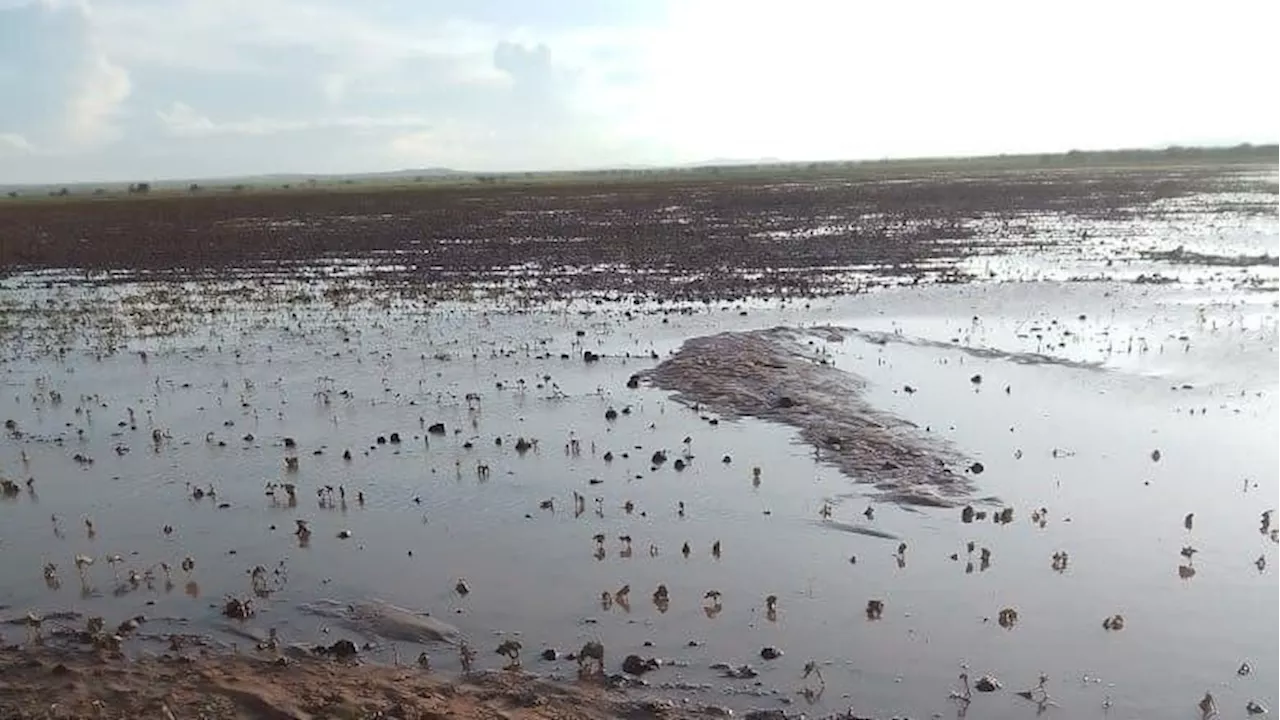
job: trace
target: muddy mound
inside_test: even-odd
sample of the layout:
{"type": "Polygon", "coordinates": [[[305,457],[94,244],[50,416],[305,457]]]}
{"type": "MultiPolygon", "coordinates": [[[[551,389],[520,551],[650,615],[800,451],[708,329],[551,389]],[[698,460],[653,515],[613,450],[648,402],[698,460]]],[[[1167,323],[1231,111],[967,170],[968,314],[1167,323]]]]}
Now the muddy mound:
{"type": "Polygon", "coordinates": [[[687,340],[677,353],[640,376],[655,387],[674,392],[677,401],[706,408],[729,417],[754,417],[797,427],[804,442],[814,447],[821,459],[832,464],[856,481],[874,484],[885,500],[914,505],[951,506],[968,499],[974,488],[959,468],[963,458],[945,443],[926,437],[909,423],[870,406],[862,397],[864,380],[826,363],[807,345],[811,341],[843,340],[843,330],[829,328],[802,330],[781,327],[749,332],[729,332],[687,340]]]}
{"type": "Polygon", "coordinates": [[[365,634],[404,642],[429,643],[441,642],[455,644],[461,640],[461,631],[448,623],[426,614],[405,609],[380,600],[373,600],[344,603],[323,598],[313,603],[303,603],[298,607],[304,612],[334,619],[350,629],[365,634]]]}

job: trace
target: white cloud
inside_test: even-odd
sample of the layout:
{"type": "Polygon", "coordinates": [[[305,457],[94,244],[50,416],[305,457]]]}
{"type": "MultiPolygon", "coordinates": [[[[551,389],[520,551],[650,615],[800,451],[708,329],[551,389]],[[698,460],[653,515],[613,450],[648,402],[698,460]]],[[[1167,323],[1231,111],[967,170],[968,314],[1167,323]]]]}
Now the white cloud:
{"type": "Polygon", "coordinates": [[[157,111],[157,116],[170,134],[179,137],[194,138],[221,135],[265,135],[323,129],[347,129],[359,131],[370,131],[388,129],[421,128],[430,124],[425,118],[411,115],[387,116],[356,115],[305,119],[290,119],[254,117],[243,120],[216,122],[184,103],[175,101],[167,109],[157,111]]]}
{"type": "Polygon", "coordinates": [[[320,90],[328,102],[335,104],[341,103],[345,97],[349,84],[349,80],[346,75],[339,73],[329,73],[322,76],[319,81],[320,90]]]}
{"type": "Polygon", "coordinates": [[[389,143],[389,155],[395,163],[404,166],[440,166],[459,167],[459,161],[465,158],[465,151],[461,158],[458,151],[470,141],[485,139],[478,133],[470,133],[471,137],[466,137],[467,133],[461,133],[451,127],[449,130],[426,130],[401,134],[392,138],[389,143]]]}
{"type": "Polygon", "coordinates": [[[67,106],[66,131],[68,139],[74,146],[89,147],[99,145],[115,139],[118,133],[114,123],[119,114],[121,104],[129,97],[131,90],[130,77],[126,70],[113,62],[104,54],[95,51],[89,55],[79,76],[67,106]]]}
{"type": "Polygon", "coordinates": [[[21,134],[8,132],[0,133],[0,156],[7,154],[31,153],[35,152],[35,147],[21,134]]]}
{"type": "Polygon", "coordinates": [[[1274,142],[1278,116],[1275,94],[1259,92],[1260,68],[1272,66],[1269,35],[1276,8],[1247,0],[1223,0],[1210,8],[1083,0],[1068,7],[998,0],[951,3],[911,0],[894,3],[852,3],[839,0],[792,0],[784,6],[711,0],[682,0],[639,60],[641,82],[630,101],[629,133],[663,139],[683,156],[826,158],[1065,150],[1071,148],[1156,144],[1197,135],[1197,128],[1220,128],[1223,135],[1274,142]]]}
{"type": "Polygon", "coordinates": [[[1220,0],[1206,9],[1083,0],[1069,7],[1000,0],[855,3],[844,0],[789,0],[784,5],[723,0],[570,1],[480,0],[0,0],[0,75],[4,179],[80,172],[179,175],[192,171],[242,172],[447,165],[480,171],[687,162],[719,157],[808,159],[1061,150],[1109,146],[1276,140],[1277,99],[1265,91],[1276,8],[1253,0],[1220,0]]]}
{"type": "MultiPolygon", "coordinates": [[[[472,74],[485,75],[488,53],[496,39],[491,28],[456,17],[453,13],[419,19],[419,12],[408,12],[401,22],[374,20],[361,4],[318,0],[164,0],[160,2],[121,0],[97,9],[94,21],[111,53],[135,63],[168,68],[214,72],[241,71],[273,73],[279,71],[257,51],[311,54],[348,76],[376,77],[398,62],[428,58],[451,58],[468,60],[459,64],[457,80],[464,81],[472,74]]],[[[413,4],[406,4],[403,10],[421,10],[413,4]]]]}

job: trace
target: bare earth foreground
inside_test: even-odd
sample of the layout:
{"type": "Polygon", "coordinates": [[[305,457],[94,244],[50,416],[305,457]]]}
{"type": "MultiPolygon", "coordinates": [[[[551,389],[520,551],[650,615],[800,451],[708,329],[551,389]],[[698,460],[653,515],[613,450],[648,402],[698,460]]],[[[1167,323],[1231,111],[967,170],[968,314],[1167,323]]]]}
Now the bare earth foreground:
{"type": "Polygon", "coordinates": [[[95,718],[162,718],[224,720],[256,718],[457,718],[461,720],[559,718],[594,720],[598,718],[656,718],[711,717],[714,710],[681,711],[665,703],[636,700],[585,682],[574,686],[552,683],[520,672],[490,671],[454,681],[413,668],[347,664],[322,658],[306,658],[283,663],[240,655],[209,657],[161,656],[135,660],[109,659],[85,652],[0,647],[0,714],[5,720],[95,718]]]}

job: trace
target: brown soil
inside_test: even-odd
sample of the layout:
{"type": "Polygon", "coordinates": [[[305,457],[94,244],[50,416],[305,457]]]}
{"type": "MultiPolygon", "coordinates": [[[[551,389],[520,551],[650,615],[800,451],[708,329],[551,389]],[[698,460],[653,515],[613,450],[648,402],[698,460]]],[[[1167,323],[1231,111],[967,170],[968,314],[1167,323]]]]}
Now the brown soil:
{"type": "Polygon", "coordinates": [[[323,658],[306,657],[284,663],[244,656],[162,656],[130,660],[79,650],[0,647],[0,718],[7,720],[103,719],[220,720],[336,718],[361,719],[399,719],[453,718],[467,720],[566,718],[572,720],[602,720],[606,718],[694,718],[694,712],[680,712],[665,702],[636,700],[584,680],[574,685],[550,683],[519,672],[491,671],[456,681],[415,668],[346,664],[323,658]]]}
{"type": "Polygon", "coordinates": [[[957,466],[961,458],[945,444],[929,438],[908,423],[871,406],[862,398],[863,380],[829,364],[810,346],[816,342],[842,340],[846,331],[830,327],[805,330],[782,328],[745,332],[728,332],[687,340],[677,352],[640,376],[658,387],[672,392],[683,403],[730,416],[749,416],[796,426],[802,439],[816,450],[820,458],[836,466],[855,481],[873,483],[883,499],[906,504],[944,506],[962,503],[972,493],[973,485],[957,466]]]}
{"type": "Polygon", "coordinates": [[[0,206],[0,275],[26,269],[126,270],[101,282],[135,278],[276,277],[299,279],[298,269],[323,259],[386,265],[375,276],[421,292],[451,296],[487,282],[492,293],[546,298],[588,293],[700,300],[761,296],[812,296],[851,291],[849,272],[963,281],[949,266],[959,256],[1005,252],[1016,246],[1075,241],[1073,232],[1039,238],[1017,219],[1051,213],[1084,218],[1122,218],[1159,211],[1151,202],[1186,196],[1234,182],[1233,168],[1151,168],[1123,170],[1069,169],[972,173],[931,173],[889,178],[824,169],[797,177],[720,179],[713,175],[630,182],[475,186],[397,189],[304,190],[92,199],[5,201],[0,206]],[[1004,218],[977,238],[972,220],[1004,218]]]}

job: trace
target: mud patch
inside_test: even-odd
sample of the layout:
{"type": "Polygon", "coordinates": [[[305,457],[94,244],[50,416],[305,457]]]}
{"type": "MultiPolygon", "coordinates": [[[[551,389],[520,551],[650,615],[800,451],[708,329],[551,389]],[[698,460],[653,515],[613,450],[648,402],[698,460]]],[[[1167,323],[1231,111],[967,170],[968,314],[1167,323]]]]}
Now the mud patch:
{"type": "Polygon", "coordinates": [[[299,606],[302,611],[321,616],[333,618],[354,631],[395,641],[422,643],[442,643],[455,644],[461,640],[461,631],[448,623],[423,613],[416,612],[378,600],[344,603],[323,598],[315,603],[304,603],[299,606]]]}
{"type": "Polygon", "coordinates": [[[1176,264],[1221,267],[1231,267],[1280,266],[1280,258],[1269,254],[1228,256],[1190,251],[1180,246],[1172,250],[1164,251],[1140,251],[1140,255],[1143,259],[1166,262],[1176,264]]]}
{"type": "Polygon", "coordinates": [[[847,333],[839,328],[799,329],[779,327],[749,332],[729,332],[687,340],[675,354],[640,377],[658,388],[671,391],[678,402],[708,409],[728,417],[753,417],[794,426],[819,457],[856,481],[873,484],[884,500],[907,505],[953,506],[970,497],[975,487],[966,477],[950,469],[961,465],[962,457],[946,443],[922,436],[912,424],[869,405],[863,398],[864,380],[831,365],[809,347],[811,343],[843,340],[847,333]]]}
{"type": "Polygon", "coordinates": [[[956,350],[974,357],[1006,361],[1024,365],[1053,365],[1086,370],[1105,371],[1104,363],[1089,361],[1079,361],[1040,353],[1026,352],[1011,352],[992,348],[961,345],[955,342],[948,342],[886,332],[849,330],[848,334],[878,345],[885,345],[892,342],[918,347],[956,350]]]}

